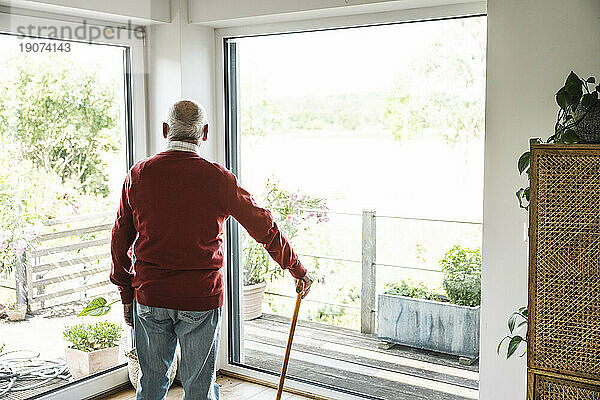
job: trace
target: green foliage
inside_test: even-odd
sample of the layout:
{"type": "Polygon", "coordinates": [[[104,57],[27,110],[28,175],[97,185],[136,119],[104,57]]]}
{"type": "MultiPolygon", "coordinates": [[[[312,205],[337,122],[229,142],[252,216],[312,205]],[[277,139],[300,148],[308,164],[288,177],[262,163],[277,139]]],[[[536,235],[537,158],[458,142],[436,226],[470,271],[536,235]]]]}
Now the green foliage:
{"type": "Polygon", "coordinates": [[[71,343],[71,347],[83,351],[88,352],[116,346],[118,341],[121,337],[122,329],[117,323],[109,322],[98,322],[94,324],[79,324],[72,326],[66,327],[63,332],[64,339],[71,343]]]}
{"type": "Polygon", "coordinates": [[[481,266],[482,262],[480,249],[471,249],[463,247],[459,245],[456,245],[446,253],[440,261],[443,274],[443,280],[442,285],[452,303],[459,305],[474,307],[480,305],[481,299],[481,266]]]}
{"type": "Polygon", "coordinates": [[[353,325],[356,321],[356,313],[351,313],[352,309],[341,306],[344,305],[360,306],[360,289],[355,285],[350,285],[339,288],[333,302],[340,304],[340,305],[331,305],[327,304],[323,305],[319,305],[316,309],[311,309],[310,308],[306,320],[320,322],[335,326],[342,326],[350,328],[357,328],[353,325]]]}
{"type": "Polygon", "coordinates": [[[263,136],[283,129],[283,116],[278,106],[265,94],[263,89],[261,93],[262,97],[255,98],[248,102],[248,104],[241,108],[241,119],[242,131],[244,135],[263,136]]]}
{"type": "Polygon", "coordinates": [[[431,50],[421,62],[412,66],[410,77],[404,74],[390,91],[384,113],[384,123],[397,140],[401,140],[429,132],[439,135],[449,143],[454,143],[481,138],[484,128],[485,47],[484,22],[480,20],[474,20],[467,22],[463,21],[445,34],[443,39],[431,46],[431,50]]]}
{"type": "Polygon", "coordinates": [[[89,71],[62,57],[58,56],[36,62],[27,57],[17,57],[8,61],[5,68],[9,73],[0,80],[0,91],[7,95],[0,107],[0,119],[8,123],[0,125],[3,137],[10,136],[16,139],[19,154],[38,168],[46,172],[54,172],[60,179],[62,183],[69,182],[82,193],[107,195],[109,191],[102,154],[116,152],[119,138],[115,134],[118,118],[115,97],[115,88],[102,83],[97,76],[97,71],[89,71]]]}
{"type": "Polygon", "coordinates": [[[378,93],[364,93],[359,96],[344,94],[339,94],[306,98],[288,97],[273,99],[267,92],[265,83],[253,76],[243,81],[243,86],[241,92],[241,128],[244,136],[261,136],[279,134],[284,134],[292,130],[299,130],[306,131],[327,129],[352,131],[365,127],[372,128],[381,123],[384,98],[378,93]]]}
{"type": "Polygon", "coordinates": [[[118,300],[111,303],[108,303],[106,299],[102,297],[98,297],[90,301],[90,302],[77,316],[103,316],[111,311],[111,305],[117,303],[118,300]]]}
{"type": "MultiPolygon", "coordinates": [[[[507,349],[507,359],[511,357],[522,344],[527,345],[527,337],[526,335],[528,319],[528,314],[527,307],[520,307],[517,311],[513,312],[509,318],[507,323],[509,331],[509,334],[504,337],[499,343],[497,348],[497,352],[499,355],[503,343],[508,340],[509,343],[507,349]]],[[[526,353],[526,347],[521,356],[522,358],[526,353]]]]}
{"type": "Polygon", "coordinates": [[[65,59],[52,57],[33,59],[22,56],[8,60],[1,68],[4,73],[0,77],[0,270],[11,272],[22,252],[34,244],[40,222],[65,215],[71,215],[106,207],[108,200],[103,198],[108,192],[107,178],[102,171],[108,169],[102,160],[104,156],[115,151],[119,138],[116,124],[118,117],[117,104],[113,87],[102,83],[96,72],[77,65],[65,59]]]}
{"type": "Polygon", "coordinates": [[[412,298],[421,299],[431,300],[436,298],[435,294],[422,282],[414,282],[410,280],[400,280],[402,281],[391,283],[387,283],[384,288],[384,293],[387,294],[408,297],[412,298]]]}
{"type": "MultiPolygon", "coordinates": [[[[279,183],[272,180],[267,180],[263,197],[265,207],[271,211],[281,230],[288,240],[292,240],[303,231],[309,229],[313,224],[325,222],[329,219],[326,214],[327,209],[325,199],[306,195],[286,190],[281,187],[279,183]],[[306,212],[301,209],[310,209],[315,211],[306,212]]],[[[282,276],[284,272],[279,266],[274,263],[262,245],[255,242],[249,235],[245,234],[242,238],[244,258],[244,286],[272,280],[282,276]]]]}
{"type": "MultiPolygon", "coordinates": [[[[593,76],[583,80],[575,73],[571,71],[566,80],[564,85],[558,91],[555,96],[559,109],[553,135],[546,140],[546,143],[559,143],[570,144],[577,143],[581,141],[577,133],[577,127],[586,117],[593,108],[600,107],[600,86],[594,86],[597,80],[593,76]]],[[[519,157],[517,165],[519,174],[527,173],[528,179],[530,174],[530,153],[528,150],[519,157]]],[[[524,188],[520,188],[516,193],[520,208],[528,210],[529,200],[529,187],[524,188]]],[[[543,143],[542,138],[532,138],[529,145],[543,143]]]]}

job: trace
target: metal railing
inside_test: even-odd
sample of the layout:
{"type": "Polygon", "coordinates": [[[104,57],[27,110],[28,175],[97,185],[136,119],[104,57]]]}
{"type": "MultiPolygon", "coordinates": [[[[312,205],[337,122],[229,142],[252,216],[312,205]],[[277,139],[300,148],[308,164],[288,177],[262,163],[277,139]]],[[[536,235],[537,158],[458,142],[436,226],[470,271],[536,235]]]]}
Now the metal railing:
{"type": "MultiPolygon", "coordinates": [[[[416,266],[384,263],[377,262],[376,238],[377,234],[376,219],[391,219],[413,221],[460,224],[481,226],[482,222],[474,221],[443,219],[424,218],[405,216],[377,215],[375,210],[364,210],[360,213],[315,209],[301,208],[301,212],[316,212],[324,214],[344,215],[362,217],[362,240],[361,259],[352,259],[328,255],[298,253],[299,256],[343,262],[361,264],[361,306],[357,307],[350,304],[335,303],[311,299],[305,299],[310,302],[352,309],[360,309],[361,333],[374,333],[376,324],[376,285],[377,267],[392,267],[439,274],[443,271],[433,267],[416,266]]],[[[265,292],[271,295],[286,297],[294,297],[285,294],[274,292],[265,292]]]]}

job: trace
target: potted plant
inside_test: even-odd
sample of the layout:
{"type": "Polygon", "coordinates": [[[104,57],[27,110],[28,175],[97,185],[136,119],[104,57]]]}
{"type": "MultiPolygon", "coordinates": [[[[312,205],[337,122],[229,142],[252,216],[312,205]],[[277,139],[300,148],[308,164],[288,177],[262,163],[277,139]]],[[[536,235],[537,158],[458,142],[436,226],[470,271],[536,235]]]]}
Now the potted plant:
{"type": "Polygon", "coordinates": [[[378,339],[422,349],[435,351],[475,360],[479,355],[479,330],[481,287],[481,253],[479,249],[470,249],[459,246],[455,246],[444,255],[440,262],[443,274],[443,287],[448,297],[429,290],[423,283],[402,282],[386,286],[385,293],[378,296],[378,339]]]}
{"type": "Polygon", "coordinates": [[[118,342],[121,336],[122,328],[118,323],[103,321],[94,324],[84,323],[66,327],[63,332],[63,337],[71,344],[65,348],[66,363],[74,379],[78,379],[107,369],[117,364],[119,351],[118,342]]]}
{"type": "MultiPolygon", "coordinates": [[[[314,224],[328,221],[326,213],[327,208],[324,199],[285,190],[276,182],[270,179],[266,182],[264,198],[265,207],[271,211],[281,230],[288,240],[292,240],[305,230],[314,224]]],[[[284,272],[270,257],[262,245],[256,242],[246,234],[242,238],[244,259],[243,266],[243,310],[244,320],[251,320],[261,316],[266,284],[282,276],[284,272]]]]}
{"type": "MultiPolygon", "coordinates": [[[[99,297],[92,300],[81,312],[78,316],[103,316],[110,312],[112,304],[118,303],[118,300],[108,303],[106,299],[102,297],[99,297]]],[[[128,376],[131,383],[136,390],[139,377],[139,362],[137,356],[136,349],[134,348],[124,354],[128,360],[128,376]]],[[[169,386],[173,383],[176,375],[179,363],[179,353],[174,358],[169,371],[169,386]]]]}
{"type": "Polygon", "coordinates": [[[24,321],[27,309],[27,306],[22,304],[17,304],[13,302],[9,302],[5,307],[4,312],[6,313],[7,317],[10,321],[24,321]]]}
{"type": "MultiPolygon", "coordinates": [[[[571,71],[564,84],[558,91],[555,96],[559,109],[555,125],[554,134],[547,139],[545,143],[600,143],[600,85],[592,86],[597,83],[595,77],[589,77],[585,81],[572,71],[571,71]]],[[[518,169],[520,174],[526,172],[529,178],[530,158],[530,152],[528,151],[521,155],[518,161],[518,169]]],[[[518,189],[516,194],[521,208],[528,209],[529,197],[529,187],[518,189]]],[[[530,144],[545,142],[540,138],[530,139],[530,144]]]]}

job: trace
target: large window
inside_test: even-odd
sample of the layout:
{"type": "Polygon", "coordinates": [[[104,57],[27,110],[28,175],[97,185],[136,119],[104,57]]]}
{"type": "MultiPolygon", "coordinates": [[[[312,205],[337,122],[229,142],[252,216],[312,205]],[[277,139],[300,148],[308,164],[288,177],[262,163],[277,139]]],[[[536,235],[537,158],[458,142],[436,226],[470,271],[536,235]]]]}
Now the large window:
{"type": "MultiPolygon", "coordinates": [[[[443,351],[430,354],[428,346],[408,346],[404,340],[411,332],[402,331],[399,338],[382,337],[384,318],[399,310],[378,310],[380,295],[392,295],[477,309],[480,301],[481,238],[485,72],[485,17],[458,19],[230,39],[226,41],[227,86],[229,121],[229,162],[243,183],[261,204],[269,208],[317,281],[302,307],[289,376],[299,380],[373,398],[432,398],[441,394],[453,399],[477,398],[478,376],[475,349],[468,355],[443,351]],[[457,363],[459,355],[470,364],[466,366],[457,363]]],[[[230,363],[278,374],[295,297],[291,276],[282,274],[260,246],[255,245],[242,228],[232,225],[230,243],[231,312],[234,317],[231,326],[230,363]],[[264,297],[254,297],[264,289],[264,297]]],[[[465,328],[478,344],[478,322],[465,328]]],[[[426,329],[445,329],[433,323],[416,329],[424,337],[426,329]]]]}
{"type": "MultiPolygon", "coordinates": [[[[77,316],[92,299],[101,297],[110,302],[118,298],[116,287],[108,281],[110,262],[109,238],[126,172],[139,154],[133,147],[134,134],[145,135],[139,128],[143,123],[133,123],[134,90],[144,90],[134,76],[133,63],[139,68],[141,41],[130,40],[112,41],[105,38],[87,42],[18,36],[19,30],[14,27],[0,36],[0,371],[15,373],[14,379],[0,379],[0,397],[11,399],[27,398],[57,390],[68,384],[115,369],[126,362],[125,352],[131,349],[130,329],[123,322],[121,307],[114,307],[110,313],[100,317],[77,316]],[[95,360],[88,364],[88,356],[96,350],[95,360]]],[[[55,23],[56,29],[86,29],[90,26],[55,23]]],[[[42,23],[48,25],[49,21],[32,20],[28,24],[42,23]]],[[[13,25],[19,25],[20,21],[16,16],[13,25]]]]}

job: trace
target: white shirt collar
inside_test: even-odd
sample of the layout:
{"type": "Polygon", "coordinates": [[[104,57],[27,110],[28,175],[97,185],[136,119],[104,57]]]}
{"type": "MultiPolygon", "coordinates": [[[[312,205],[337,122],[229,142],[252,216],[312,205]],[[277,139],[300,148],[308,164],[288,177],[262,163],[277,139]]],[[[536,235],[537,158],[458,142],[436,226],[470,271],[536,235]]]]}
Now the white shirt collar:
{"type": "Polygon", "coordinates": [[[167,150],[183,151],[192,152],[199,154],[199,146],[195,144],[188,142],[183,141],[169,140],[167,143],[167,150]]]}

